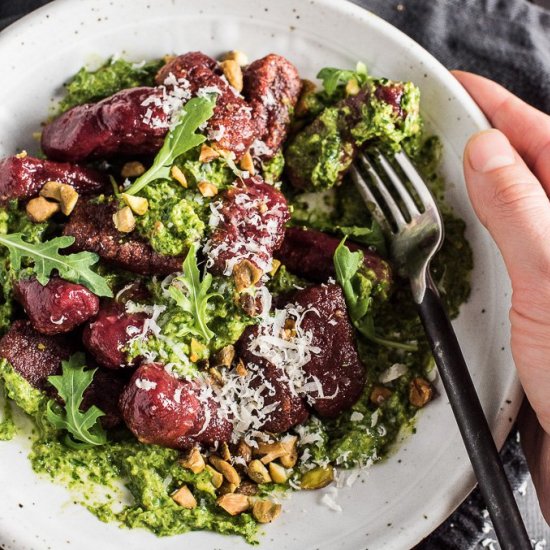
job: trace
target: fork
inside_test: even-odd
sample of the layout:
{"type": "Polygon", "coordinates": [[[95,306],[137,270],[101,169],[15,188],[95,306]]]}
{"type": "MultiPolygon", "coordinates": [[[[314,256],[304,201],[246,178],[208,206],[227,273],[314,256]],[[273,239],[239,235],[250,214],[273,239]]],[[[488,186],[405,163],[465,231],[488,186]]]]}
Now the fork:
{"type": "Polygon", "coordinates": [[[401,176],[388,159],[379,150],[369,157],[361,153],[351,170],[351,175],[358,190],[377,221],[388,238],[391,258],[400,275],[409,280],[413,296],[444,386],[502,550],[520,550],[532,548],[529,538],[486,419],[455,334],[430,273],[430,262],[443,243],[444,229],[442,218],[435,201],[425,182],[404,152],[395,153],[393,161],[405,177],[401,176]],[[376,170],[374,159],[380,168],[376,170]]]}

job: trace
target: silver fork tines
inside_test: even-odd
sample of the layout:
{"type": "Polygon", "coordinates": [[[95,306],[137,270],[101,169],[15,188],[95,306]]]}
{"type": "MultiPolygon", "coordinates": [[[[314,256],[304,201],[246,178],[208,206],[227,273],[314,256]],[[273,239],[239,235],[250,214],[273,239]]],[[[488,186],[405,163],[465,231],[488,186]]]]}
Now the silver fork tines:
{"type": "Polygon", "coordinates": [[[433,256],[441,246],[444,236],[442,219],[434,199],[426,184],[404,152],[398,153],[392,158],[405,175],[409,185],[414,191],[420,203],[418,206],[409,189],[389,160],[377,150],[374,156],[382,170],[382,174],[378,173],[373,162],[365,155],[359,155],[357,165],[352,168],[352,176],[356,186],[365,201],[370,204],[372,215],[380,225],[390,241],[390,249],[392,258],[402,275],[410,279],[414,298],[417,303],[422,302],[429,279],[429,264],[433,256]],[[390,212],[392,220],[388,219],[385,211],[390,212]],[[363,177],[364,172],[369,178],[363,177]]]}

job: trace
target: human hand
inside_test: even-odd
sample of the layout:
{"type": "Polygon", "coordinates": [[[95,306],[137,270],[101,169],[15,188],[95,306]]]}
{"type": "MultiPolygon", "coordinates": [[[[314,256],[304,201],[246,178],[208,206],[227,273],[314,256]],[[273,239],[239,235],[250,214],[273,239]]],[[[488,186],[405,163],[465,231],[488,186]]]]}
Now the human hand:
{"type": "Polygon", "coordinates": [[[487,79],[470,73],[455,71],[454,75],[470,94],[484,112],[495,129],[476,134],[469,141],[464,152],[464,171],[469,195],[477,215],[489,231],[501,251],[512,283],[513,293],[510,314],[512,352],[519,376],[532,410],[528,408],[521,414],[520,425],[523,446],[536,489],[543,514],[550,524],[550,200],[550,117],[528,105],[499,85],[487,79]]]}

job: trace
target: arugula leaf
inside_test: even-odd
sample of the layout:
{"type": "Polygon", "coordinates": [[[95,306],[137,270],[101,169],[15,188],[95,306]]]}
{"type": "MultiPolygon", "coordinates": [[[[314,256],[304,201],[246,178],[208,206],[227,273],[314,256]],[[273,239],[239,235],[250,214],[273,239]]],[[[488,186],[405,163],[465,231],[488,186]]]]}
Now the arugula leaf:
{"type": "Polygon", "coordinates": [[[0,235],[0,243],[9,249],[12,268],[17,271],[21,269],[22,258],[29,258],[33,263],[32,269],[41,285],[46,285],[53,270],[57,270],[62,278],[72,282],[84,285],[97,296],[113,297],[112,292],[105,279],[90,269],[99,259],[97,254],[89,252],[81,252],[73,254],[61,255],[59,251],[72,245],[75,239],[71,236],[58,237],[42,243],[32,244],[25,241],[21,232],[5,235],[0,235]]]}
{"type": "Polygon", "coordinates": [[[332,231],[339,233],[347,237],[351,237],[354,242],[360,243],[369,246],[374,246],[381,255],[386,255],[386,242],[380,225],[374,220],[372,220],[371,227],[363,226],[345,226],[337,225],[332,228],[332,231]]]}
{"type": "Polygon", "coordinates": [[[361,295],[357,292],[354,284],[357,273],[363,264],[364,258],[362,251],[351,252],[345,245],[345,239],[343,239],[337,248],[334,255],[334,263],[336,274],[336,278],[341,286],[345,296],[350,316],[352,320],[361,319],[369,311],[372,300],[370,293],[371,288],[366,288],[367,292],[361,295]]]}
{"type": "Polygon", "coordinates": [[[365,64],[359,61],[356,66],[356,70],[349,70],[330,67],[326,67],[320,70],[316,77],[323,81],[323,86],[324,90],[329,97],[333,96],[337,91],[340,86],[345,86],[349,80],[355,78],[360,87],[367,83],[368,75],[365,64]]]}
{"type": "Polygon", "coordinates": [[[200,126],[210,119],[214,111],[215,99],[208,97],[196,97],[187,102],[182,110],[179,120],[176,126],[168,132],[162,147],[156,156],[151,167],[134,182],[125,192],[133,196],[154,180],[170,177],[170,169],[176,158],[191,149],[201,144],[206,140],[205,136],[196,133],[200,126]]]}
{"type": "Polygon", "coordinates": [[[48,402],[46,414],[49,421],[55,428],[69,432],[65,437],[66,446],[76,449],[88,448],[103,445],[107,442],[107,435],[98,421],[104,414],[99,408],[94,405],[84,412],[80,410],[85,390],[89,387],[93,380],[94,375],[97,369],[86,369],[84,353],[76,353],[70,357],[68,361],[62,361],[62,375],[49,376],[48,381],[54,386],[65,403],[64,409],[54,405],[53,400],[48,402]]]}
{"type": "Polygon", "coordinates": [[[212,284],[212,274],[206,273],[201,282],[199,271],[196,260],[196,250],[195,245],[191,245],[183,265],[183,275],[177,277],[173,280],[169,290],[171,296],[182,310],[192,315],[194,323],[189,328],[189,332],[201,337],[208,342],[214,335],[213,331],[209,329],[207,325],[208,315],[207,308],[208,302],[212,297],[222,296],[218,293],[210,293],[208,292],[212,284]]]}
{"type": "Polygon", "coordinates": [[[397,342],[382,338],[375,334],[374,321],[371,308],[372,304],[372,283],[366,276],[361,273],[364,257],[361,251],[351,252],[345,244],[346,237],[340,243],[334,254],[334,263],[336,274],[336,278],[343,290],[350,317],[355,328],[369,340],[378,344],[407,351],[414,351],[418,348],[415,345],[397,342]]]}

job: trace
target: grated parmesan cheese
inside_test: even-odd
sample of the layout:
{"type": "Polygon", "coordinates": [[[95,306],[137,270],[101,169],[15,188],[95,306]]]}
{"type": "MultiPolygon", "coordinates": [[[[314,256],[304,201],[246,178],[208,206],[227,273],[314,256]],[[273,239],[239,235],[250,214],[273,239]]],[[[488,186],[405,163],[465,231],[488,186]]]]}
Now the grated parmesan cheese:
{"type": "Polygon", "coordinates": [[[407,365],[400,363],[394,363],[389,367],[381,373],[378,379],[380,383],[385,384],[395,380],[407,373],[408,369],[407,365]]]}
{"type": "Polygon", "coordinates": [[[155,390],[157,386],[156,382],[145,379],[140,379],[138,378],[135,382],[136,387],[145,391],[155,390]]]}
{"type": "Polygon", "coordinates": [[[326,506],[330,509],[336,512],[342,512],[343,510],[341,506],[337,503],[335,499],[337,495],[338,491],[336,487],[330,487],[321,498],[321,503],[326,506]]]}

